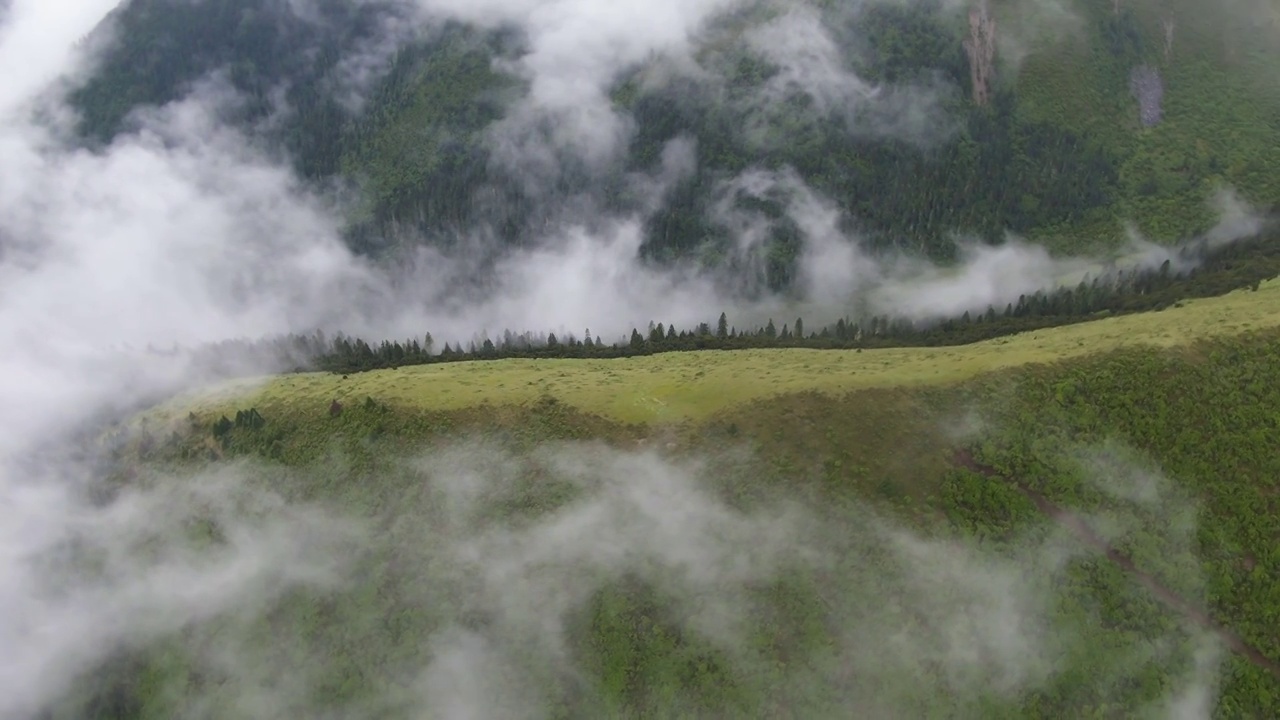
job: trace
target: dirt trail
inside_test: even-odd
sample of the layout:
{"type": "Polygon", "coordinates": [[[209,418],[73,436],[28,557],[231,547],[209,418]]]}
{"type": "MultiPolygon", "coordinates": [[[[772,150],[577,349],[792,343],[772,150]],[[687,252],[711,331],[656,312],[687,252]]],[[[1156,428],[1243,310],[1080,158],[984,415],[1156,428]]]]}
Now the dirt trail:
{"type": "Polygon", "coordinates": [[[1136,580],[1159,600],[1199,626],[1216,634],[1226,646],[1256,666],[1265,670],[1280,680],[1280,662],[1270,659],[1230,629],[1218,623],[1203,609],[1187,600],[1160,582],[1156,577],[1138,568],[1131,558],[1116,549],[1094,531],[1082,517],[1055,504],[1043,495],[1016,478],[1007,478],[991,467],[979,463],[969,450],[957,450],[953,460],[955,464],[991,479],[1007,482],[1012,485],[1031,501],[1041,512],[1069,531],[1085,544],[1101,552],[1112,562],[1136,580]]]}

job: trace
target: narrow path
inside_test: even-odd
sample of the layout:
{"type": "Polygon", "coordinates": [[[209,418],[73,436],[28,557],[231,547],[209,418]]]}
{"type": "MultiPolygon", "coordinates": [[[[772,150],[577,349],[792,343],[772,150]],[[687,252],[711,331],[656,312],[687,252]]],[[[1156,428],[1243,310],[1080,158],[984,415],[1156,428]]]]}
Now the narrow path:
{"type": "Polygon", "coordinates": [[[993,468],[979,463],[969,450],[964,449],[954,452],[953,462],[959,466],[994,480],[1000,480],[1011,484],[1032,502],[1038,510],[1072,533],[1083,543],[1101,552],[1112,562],[1136,580],[1159,600],[1197,625],[1216,634],[1226,646],[1253,664],[1280,679],[1280,663],[1269,658],[1230,629],[1217,622],[1202,608],[1190,602],[1162,583],[1155,576],[1138,568],[1132,559],[1112,546],[1094,531],[1082,517],[1056,504],[1017,478],[1006,478],[993,468]]]}

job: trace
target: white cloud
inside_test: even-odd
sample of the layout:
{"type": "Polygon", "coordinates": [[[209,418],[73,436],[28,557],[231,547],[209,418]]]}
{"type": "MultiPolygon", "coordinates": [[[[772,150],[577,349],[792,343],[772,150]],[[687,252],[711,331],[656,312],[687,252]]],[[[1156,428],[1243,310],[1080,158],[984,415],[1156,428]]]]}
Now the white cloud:
{"type": "Polygon", "coordinates": [[[621,71],[656,55],[679,57],[689,52],[693,40],[707,20],[740,0],[624,0],[604,3],[593,0],[417,0],[428,17],[457,19],[485,27],[516,25],[527,35],[528,48],[511,69],[529,81],[529,94],[493,132],[493,142],[500,160],[509,167],[536,173],[553,172],[558,163],[552,159],[545,160],[548,166],[530,166],[530,161],[565,148],[595,167],[615,160],[631,129],[626,118],[614,112],[607,91],[621,71]]]}
{"type": "MultiPolygon", "coordinates": [[[[456,341],[482,329],[559,329],[616,337],[654,320],[690,326],[726,310],[763,315],[785,306],[782,300],[735,301],[713,277],[646,267],[637,261],[642,217],[600,217],[549,226],[541,240],[487,267],[490,286],[454,301],[450,281],[477,266],[436,251],[422,251],[417,263],[390,270],[353,257],[340,241],[338,212],[234,130],[219,124],[215,108],[232,100],[214,78],[181,102],[139,116],[144,129],[94,153],[65,144],[61,113],[37,123],[32,111],[62,74],[78,70],[73,44],[98,22],[113,3],[15,1],[0,35],[0,262],[0,531],[0,647],[8,660],[0,673],[0,717],[25,717],[122,643],[154,637],[198,619],[271,599],[291,586],[329,583],[342,575],[325,541],[346,542],[341,523],[318,509],[278,508],[279,498],[239,485],[235,475],[197,478],[195,486],[142,485],[113,504],[93,504],[81,492],[104,482],[97,467],[67,460],[60,438],[107,410],[193,379],[179,361],[114,350],[335,326],[371,338],[432,333],[456,341]],[[147,558],[132,551],[178,534],[180,521],[211,508],[234,537],[221,552],[198,558],[181,545],[147,558]],[[74,540],[106,557],[99,578],[50,573],[47,562],[74,540]],[[271,506],[263,522],[242,520],[235,502],[271,506]]],[[[609,105],[604,89],[620,70],[655,53],[680,56],[709,17],[733,5],[727,0],[602,3],[576,0],[428,3],[427,11],[486,24],[518,23],[529,32],[530,52],[518,62],[532,92],[510,121],[550,130],[525,144],[512,123],[494,130],[517,154],[567,148],[604,163],[629,130],[609,105]]],[[[974,252],[957,275],[921,265],[876,261],[841,230],[839,211],[788,174],[760,173],[740,181],[748,191],[779,192],[802,235],[802,290],[813,304],[894,309],[925,317],[1010,296],[1076,267],[1019,244],[974,252]]],[[[625,540],[684,537],[687,547],[645,546],[660,563],[720,567],[726,582],[750,578],[756,562],[712,537],[718,528],[739,539],[770,529],[698,500],[674,471],[654,461],[614,458],[608,472],[649,477],[648,486],[607,489],[594,514],[564,516],[526,546],[502,532],[475,540],[480,553],[515,547],[510,563],[545,561],[534,551],[620,553],[625,540]],[[568,541],[577,533],[618,532],[617,543],[582,549],[568,541]],[[662,514],[671,499],[686,500],[683,527],[662,514]]],[[[683,138],[670,146],[658,175],[638,183],[654,198],[689,169],[697,147],[683,138]]],[[[761,250],[761,218],[726,209],[746,268],[761,250]]],[[[459,635],[456,651],[422,681],[428,686],[457,677],[440,668],[488,662],[490,650],[459,635]]],[[[824,96],[831,77],[821,52],[793,68],[791,78],[836,104],[847,90],[824,96]]],[[[496,562],[492,583],[506,583],[496,562]]]]}

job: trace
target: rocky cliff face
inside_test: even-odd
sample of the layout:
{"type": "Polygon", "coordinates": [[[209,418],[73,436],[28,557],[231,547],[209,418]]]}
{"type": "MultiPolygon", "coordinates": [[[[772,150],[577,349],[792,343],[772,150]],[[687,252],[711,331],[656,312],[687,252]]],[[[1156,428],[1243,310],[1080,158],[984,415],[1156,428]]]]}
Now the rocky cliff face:
{"type": "Polygon", "coordinates": [[[1151,127],[1160,123],[1162,115],[1163,82],[1158,70],[1148,65],[1140,65],[1132,69],[1130,76],[1130,91],[1138,102],[1139,108],[1140,121],[1144,127],[1151,127]]]}
{"type": "Polygon", "coordinates": [[[990,11],[987,0],[978,0],[977,4],[970,10],[969,17],[970,33],[963,43],[970,62],[974,102],[979,105],[985,105],[989,102],[994,73],[996,48],[996,22],[990,11]]]}

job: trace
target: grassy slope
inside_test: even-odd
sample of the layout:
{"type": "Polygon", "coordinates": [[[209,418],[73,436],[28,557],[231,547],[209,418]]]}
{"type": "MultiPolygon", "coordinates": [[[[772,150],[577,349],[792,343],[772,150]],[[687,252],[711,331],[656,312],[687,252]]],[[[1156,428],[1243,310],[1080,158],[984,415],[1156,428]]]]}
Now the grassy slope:
{"type": "Polygon", "coordinates": [[[519,404],[548,394],[579,409],[625,423],[663,423],[705,419],[734,405],[774,395],[812,390],[837,393],[851,390],[954,383],[990,371],[1036,363],[1046,363],[1138,344],[1161,346],[1185,345],[1196,339],[1280,326],[1280,280],[1263,283],[1258,292],[1240,291],[1222,297],[1188,301],[1180,307],[1153,314],[1122,316],[1008,337],[961,347],[882,349],[857,352],[793,349],[677,353],[612,360],[512,360],[418,366],[341,376],[324,373],[286,375],[251,384],[240,382],[220,392],[181,397],[160,408],[162,413],[184,415],[190,410],[214,415],[252,406],[267,414],[306,407],[322,414],[334,398],[346,403],[363,401],[367,396],[392,405],[441,410],[462,409],[482,403],[519,404]]]}
{"type": "MultiPolygon", "coordinates": [[[[670,451],[708,457],[706,453],[746,443],[756,454],[748,464],[715,455],[709,479],[736,505],[774,496],[818,497],[841,530],[824,530],[826,542],[848,548],[839,567],[783,580],[765,606],[751,653],[731,660],[675,627],[653,627],[664,601],[649,589],[606,585],[570,623],[585,623],[574,646],[599,673],[592,692],[555,717],[608,716],[641,707],[647,691],[735,706],[740,717],[764,716],[780,693],[809,717],[834,717],[850,696],[883,700],[904,717],[1137,717],[1140,709],[1183,686],[1197,643],[1193,627],[1105,560],[1085,553],[1059,567],[1064,549],[1044,517],[1012,487],[956,468],[949,449],[974,442],[981,461],[1031,485],[1055,502],[1105,519],[1111,539],[1141,567],[1273,659],[1280,658],[1280,639],[1274,624],[1280,556],[1273,542],[1279,469],[1271,440],[1280,400],[1280,337],[1274,317],[1280,286],[1271,282],[1261,290],[1139,318],[1142,322],[1098,321],[1095,347],[1072,359],[1044,364],[1047,342],[1070,327],[1010,341],[1010,356],[988,352],[964,368],[972,377],[956,384],[882,371],[879,382],[907,384],[849,392],[801,393],[709,400],[694,406],[707,419],[668,436],[546,401],[508,408],[491,404],[448,410],[430,407],[431,395],[384,408],[352,403],[339,419],[330,419],[321,403],[280,398],[262,432],[232,431],[231,456],[268,455],[283,464],[261,479],[286,497],[326,502],[390,527],[420,528],[414,538],[390,537],[392,548],[433,547],[435,528],[451,528],[446,506],[422,490],[423,474],[399,461],[403,453],[480,429],[528,447],[563,439],[602,438],[626,445],[663,437],[670,451]],[[913,601],[912,565],[895,558],[873,525],[849,521],[870,506],[891,509],[892,516],[955,548],[962,569],[970,552],[1002,564],[1048,593],[1052,641],[1044,648],[1060,671],[1043,686],[1005,697],[988,694],[979,676],[967,683],[934,675],[928,664],[856,656],[852,690],[809,675],[805,664],[787,664],[788,653],[804,652],[805,663],[833,663],[823,627],[895,628],[920,644],[937,638],[928,627],[980,589],[937,584],[913,601]],[[1112,496],[1144,471],[1168,477],[1157,501],[1112,496]],[[1080,465],[1076,451],[1120,446],[1124,462],[1099,470],[1080,465]],[[824,608],[815,598],[845,597],[850,607],[824,608]],[[1236,335],[1246,323],[1229,321],[1233,311],[1261,332],[1236,335]],[[983,374],[979,370],[1017,361],[1033,363],[983,374]],[[1194,342],[1201,331],[1217,339],[1194,342]]],[[[316,702],[344,703],[379,697],[381,677],[399,662],[423,662],[422,642],[450,621],[452,596],[420,598],[378,555],[365,582],[333,598],[294,597],[272,615],[276,634],[320,684],[316,702]]],[[[574,502],[539,460],[521,460],[486,514],[487,522],[555,514],[574,502]]],[[[1274,717],[1280,710],[1280,682],[1264,670],[1228,654],[1214,717],[1274,717]]],[[[146,667],[187,686],[200,674],[193,664],[161,656],[146,667]]],[[[438,367],[457,380],[486,369],[479,364],[438,367]]],[[[866,367],[878,353],[826,353],[866,367]]],[[[683,358],[675,354],[641,360],[650,370],[683,358]]],[[[165,700],[159,694],[147,701],[155,717],[165,717],[165,700]]],[[[735,363],[767,354],[707,354],[735,363]]],[[[200,443],[208,432],[194,426],[183,444],[200,443]]],[[[615,413],[602,384],[593,398],[615,413]]],[[[657,373],[628,374],[628,383],[657,373]]]]}
{"type": "MultiPolygon", "coordinates": [[[[845,560],[820,574],[801,569],[768,591],[748,654],[731,657],[661,619],[665,600],[650,587],[607,584],[569,619],[582,661],[595,669],[585,692],[551,717],[626,716],[663,696],[735,708],[737,717],[769,716],[772,698],[784,698],[799,716],[832,717],[853,697],[877,699],[904,717],[1134,717],[1185,685],[1197,642],[1194,627],[1107,561],[1086,553],[1065,562],[1051,524],[1012,486],[955,467],[950,450],[969,444],[982,461],[1060,504],[1088,514],[1135,563],[1273,659],[1280,659],[1280,634],[1275,632],[1280,554],[1273,543],[1280,472],[1273,442],[1280,391],[1280,281],[1254,292],[1240,292],[1148,315],[1101,320],[963,348],[845,352],[773,351],[662,355],[628,360],[464,363],[339,377],[318,374],[277,378],[234,401],[203,399],[205,413],[257,404],[269,421],[264,431],[233,430],[227,455],[272,458],[277,464],[261,480],[287,497],[333,503],[348,513],[418,534],[386,537],[392,556],[441,542],[435,535],[454,525],[438,499],[422,491],[423,475],[399,459],[437,441],[452,442],[476,429],[525,449],[560,440],[596,438],[623,445],[660,441],[676,456],[713,457],[708,480],[737,506],[784,494],[816,498],[835,523],[822,533],[845,560]],[[1060,672],[1044,684],[1005,698],[982,689],[990,679],[937,676],[928,663],[876,653],[843,657],[829,645],[829,627],[891,628],[925,647],[939,637],[929,626],[968,602],[1003,602],[965,584],[914,585],[912,563],[894,555],[873,524],[847,521],[874,506],[941,543],[920,561],[938,563],[938,546],[957,548],[953,562],[976,573],[971,553],[1001,564],[1047,594],[1052,631],[1044,649],[1060,672]],[[1156,500],[1114,496],[1145,473],[1165,477],[1156,500]],[[1079,463],[1079,450],[1125,458],[1101,470],[1079,463]],[[830,663],[854,663],[844,681],[823,676],[830,663]],[[746,462],[715,454],[743,444],[755,453],[746,462]],[[329,418],[326,408],[335,393],[348,403],[341,418],[329,418]],[[681,430],[659,427],[676,419],[693,421],[681,430]],[[848,607],[822,604],[843,597],[848,607]]],[[[292,597],[271,616],[276,637],[289,648],[298,672],[317,673],[315,702],[339,704],[388,697],[385,686],[402,662],[424,662],[424,641],[454,620],[450,580],[428,595],[377,554],[361,584],[330,598],[292,597]]],[[[515,462],[482,522],[537,518],[573,507],[574,496],[536,456],[515,462]]],[[[1214,717],[1275,717],[1280,710],[1280,681],[1260,667],[1227,655],[1214,717]]],[[[190,688],[201,672],[174,646],[175,655],[154,657],[144,667],[190,688]]],[[[211,448],[204,423],[186,429],[179,448],[211,448]]],[[[259,640],[245,640],[248,661],[280,663],[259,640]]],[[[144,698],[151,717],[172,716],[161,693],[144,698]]],[[[192,397],[169,407],[185,414],[192,397]]],[[[552,696],[565,686],[546,678],[552,696]]]]}
{"type": "MultiPolygon", "coordinates": [[[[1119,176],[1117,190],[1106,206],[1093,209],[1072,222],[1035,228],[1027,234],[1057,250],[1074,251],[1109,245],[1124,237],[1125,223],[1133,223],[1152,238],[1171,240],[1208,229],[1216,219],[1205,201],[1223,184],[1236,188],[1249,200],[1265,207],[1280,201],[1280,183],[1269,169],[1280,163],[1280,95],[1275,92],[1268,61],[1254,61],[1249,55],[1269,56],[1259,42],[1238,37],[1239,53],[1232,55],[1217,16],[1207,18],[1199,5],[1183,2],[1169,11],[1169,3],[1146,0],[1127,1],[1142,36],[1142,47],[1123,57],[1112,53],[1100,27],[1112,17],[1111,0],[1082,0],[1077,3],[1083,23],[1077,31],[1059,42],[1037,43],[1020,63],[1016,76],[1016,117],[1021,121],[1049,123],[1073,132],[1114,160],[1119,176]],[[1142,61],[1156,65],[1164,81],[1163,121],[1154,128],[1141,128],[1129,85],[1129,71],[1142,61]],[[1173,54],[1164,59],[1160,18],[1171,11],[1178,22],[1173,54]]],[[[446,121],[439,108],[476,102],[477,92],[494,85],[497,78],[462,65],[446,62],[410,82],[407,91],[414,101],[382,109],[376,132],[345,159],[346,171],[368,177],[379,202],[423,196],[422,179],[432,175],[437,158],[431,151],[446,121]]],[[[1037,148],[1011,148],[1014,163],[1033,163],[1037,148]]],[[[920,186],[904,192],[929,192],[920,186]]]]}

